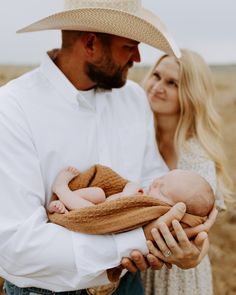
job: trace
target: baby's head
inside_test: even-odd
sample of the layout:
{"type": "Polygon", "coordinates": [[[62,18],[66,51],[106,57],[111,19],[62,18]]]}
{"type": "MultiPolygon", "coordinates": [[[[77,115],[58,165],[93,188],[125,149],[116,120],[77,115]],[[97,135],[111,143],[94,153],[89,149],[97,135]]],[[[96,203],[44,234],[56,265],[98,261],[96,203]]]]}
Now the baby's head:
{"type": "Polygon", "coordinates": [[[151,184],[149,188],[148,195],[157,198],[157,199],[170,205],[173,205],[178,202],[184,202],[186,206],[186,210],[188,213],[200,216],[207,216],[211,210],[214,204],[215,199],[213,190],[207,181],[202,177],[198,174],[192,171],[182,170],[178,169],[174,169],[162,177],[154,180],[151,184]]]}

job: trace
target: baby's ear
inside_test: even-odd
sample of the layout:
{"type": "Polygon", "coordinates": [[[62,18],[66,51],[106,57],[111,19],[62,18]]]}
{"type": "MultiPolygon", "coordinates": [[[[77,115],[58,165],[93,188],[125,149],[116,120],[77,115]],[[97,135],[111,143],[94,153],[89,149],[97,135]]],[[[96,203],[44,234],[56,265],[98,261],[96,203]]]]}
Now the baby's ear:
{"type": "Polygon", "coordinates": [[[159,178],[157,179],[156,179],[152,182],[151,186],[152,188],[156,188],[160,187],[161,182],[159,178]]]}

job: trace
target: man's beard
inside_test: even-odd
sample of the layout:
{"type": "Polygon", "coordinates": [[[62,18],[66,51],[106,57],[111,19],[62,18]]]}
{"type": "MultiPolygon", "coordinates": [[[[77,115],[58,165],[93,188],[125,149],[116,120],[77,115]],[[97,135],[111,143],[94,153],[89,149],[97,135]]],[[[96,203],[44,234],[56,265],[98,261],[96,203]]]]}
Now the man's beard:
{"type": "Polygon", "coordinates": [[[87,75],[90,79],[92,81],[96,83],[96,88],[110,90],[113,88],[120,88],[125,85],[126,81],[126,76],[123,76],[124,71],[128,71],[129,68],[133,66],[133,62],[129,61],[126,65],[122,66],[117,66],[114,62],[112,58],[111,53],[106,51],[99,61],[93,64],[89,62],[88,61],[85,65],[85,70],[87,75]]]}

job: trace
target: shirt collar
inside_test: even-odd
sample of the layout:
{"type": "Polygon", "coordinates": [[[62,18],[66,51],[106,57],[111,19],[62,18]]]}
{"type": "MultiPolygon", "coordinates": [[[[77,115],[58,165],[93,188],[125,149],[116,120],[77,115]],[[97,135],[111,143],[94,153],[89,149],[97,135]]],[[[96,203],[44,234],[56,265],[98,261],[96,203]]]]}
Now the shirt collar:
{"type": "MultiPolygon", "coordinates": [[[[54,57],[57,53],[57,49],[55,49],[45,54],[45,55],[41,64],[40,69],[43,74],[49,81],[53,86],[57,92],[59,92],[61,96],[70,101],[73,102],[79,103],[80,106],[88,107],[92,109],[94,109],[94,104],[91,104],[91,101],[87,100],[86,97],[88,95],[83,95],[88,91],[79,91],[67,78],[63,73],[56,65],[53,61],[54,57]]],[[[113,91],[111,90],[105,90],[97,89],[95,94],[103,95],[107,93],[111,93],[113,91]]],[[[91,92],[95,90],[90,90],[87,92],[91,92]]]]}
{"type": "Polygon", "coordinates": [[[78,91],[73,85],[60,70],[54,63],[52,59],[50,58],[48,54],[47,53],[44,57],[44,58],[40,67],[40,69],[43,74],[49,81],[52,84],[56,91],[60,93],[63,97],[72,102],[76,102],[77,101],[78,91]]]}

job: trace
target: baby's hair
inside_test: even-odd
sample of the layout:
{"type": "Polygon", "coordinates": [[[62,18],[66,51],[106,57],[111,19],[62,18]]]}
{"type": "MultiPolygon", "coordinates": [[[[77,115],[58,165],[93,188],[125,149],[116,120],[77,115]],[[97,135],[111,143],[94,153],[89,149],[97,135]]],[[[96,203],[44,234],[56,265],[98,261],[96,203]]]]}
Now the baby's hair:
{"type": "Polygon", "coordinates": [[[185,203],[186,205],[186,211],[191,214],[201,216],[206,216],[209,214],[213,207],[215,202],[215,198],[213,190],[211,186],[207,180],[199,174],[193,171],[187,171],[182,170],[184,174],[184,172],[188,173],[189,176],[191,176],[192,180],[196,182],[196,185],[192,184],[192,193],[186,201],[185,203]]]}
{"type": "Polygon", "coordinates": [[[215,200],[214,195],[214,193],[209,183],[203,178],[201,179],[203,179],[205,183],[204,188],[201,184],[202,189],[198,190],[195,191],[195,195],[186,202],[186,211],[191,214],[201,216],[207,216],[213,208],[215,200]],[[204,190],[204,194],[202,193],[204,190]]]}

